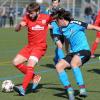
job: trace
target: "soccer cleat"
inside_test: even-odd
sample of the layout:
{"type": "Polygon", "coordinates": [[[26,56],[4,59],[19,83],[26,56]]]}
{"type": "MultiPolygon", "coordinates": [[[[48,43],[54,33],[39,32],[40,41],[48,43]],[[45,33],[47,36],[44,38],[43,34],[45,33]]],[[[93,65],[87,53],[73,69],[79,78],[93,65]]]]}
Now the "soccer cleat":
{"type": "Polygon", "coordinates": [[[87,89],[80,89],[80,93],[79,96],[82,97],[87,97],[88,96],[86,90],[87,89]]]}
{"type": "Polygon", "coordinates": [[[32,91],[33,89],[34,91],[37,87],[41,79],[41,76],[39,75],[35,75],[33,79],[32,91]]]}
{"type": "Polygon", "coordinates": [[[13,88],[15,92],[16,92],[21,96],[25,96],[25,92],[22,86],[19,87],[15,86],[13,88]]]}
{"type": "Polygon", "coordinates": [[[74,91],[72,90],[70,91],[68,91],[68,96],[69,100],[75,100],[74,91]]]}
{"type": "Polygon", "coordinates": [[[91,58],[95,58],[95,55],[91,55],[91,58]]]}

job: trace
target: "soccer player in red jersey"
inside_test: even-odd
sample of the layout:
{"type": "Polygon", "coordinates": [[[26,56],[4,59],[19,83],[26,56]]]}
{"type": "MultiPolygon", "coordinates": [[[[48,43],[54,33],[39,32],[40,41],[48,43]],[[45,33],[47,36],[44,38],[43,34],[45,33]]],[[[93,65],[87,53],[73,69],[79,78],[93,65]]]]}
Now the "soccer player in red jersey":
{"type": "MultiPolygon", "coordinates": [[[[95,58],[95,57],[94,53],[97,48],[99,43],[100,43],[100,32],[97,32],[96,34],[96,38],[92,46],[91,51],[91,58],[95,58]]],[[[94,25],[99,26],[100,28],[100,10],[99,10],[97,15],[96,18],[94,25]]]]}
{"type": "MultiPolygon", "coordinates": [[[[51,20],[52,22],[52,17],[49,15],[45,14],[41,14],[39,13],[40,11],[40,5],[38,3],[34,2],[33,2],[29,4],[27,8],[27,12],[25,16],[24,16],[22,20],[19,24],[20,25],[17,25],[15,29],[16,31],[20,31],[21,27],[22,27],[26,26],[28,29],[28,43],[16,56],[13,61],[13,65],[17,67],[19,70],[25,74],[22,85],[23,86],[19,87],[15,86],[14,89],[15,91],[19,93],[19,95],[24,96],[26,91],[27,87],[32,79],[33,79],[34,82],[34,67],[38,62],[42,56],[46,53],[47,45],[46,41],[48,30],[48,25],[51,20]],[[23,64],[27,61],[27,65],[23,64]]],[[[34,90],[34,85],[33,88],[34,90]]]]}

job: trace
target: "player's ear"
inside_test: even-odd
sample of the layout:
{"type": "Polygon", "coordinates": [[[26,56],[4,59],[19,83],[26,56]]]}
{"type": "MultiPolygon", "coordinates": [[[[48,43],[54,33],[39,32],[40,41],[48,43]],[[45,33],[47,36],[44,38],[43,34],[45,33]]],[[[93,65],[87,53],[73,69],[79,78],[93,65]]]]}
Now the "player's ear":
{"type": "Polygon", "coordinates": [[[37,14],[41,13],[39,12],[41,11],[37,11],[37,14]]]}

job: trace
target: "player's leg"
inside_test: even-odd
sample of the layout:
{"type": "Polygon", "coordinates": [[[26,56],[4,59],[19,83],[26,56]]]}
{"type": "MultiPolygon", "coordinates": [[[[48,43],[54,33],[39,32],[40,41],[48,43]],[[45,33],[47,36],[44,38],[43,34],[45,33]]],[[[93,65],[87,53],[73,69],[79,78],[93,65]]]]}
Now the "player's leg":
{"type": "Polygon", "coordinates": [[[100,43],[100,32],[97,32],[96,37],[96,39],[93,44],[91,48],[91,58],[95,58],[94,52],[95,52],[97,48],[99,43],[100,43]]]}
{"type": "Polygon", "coordinates": [[[25,60],[26,62],[29,56],[29,48],[30,47],[26,46],[24,48],[20,50],[20,51],[13,60],[13,62],[12,62],[15,67],[16,65],[16,68],[20,70],[22,73],[26,74],[27,70],[27,68],[25,64],[24,65],[25,60]]]}
{"type": "Polygon", "coordinates": [[[40,47],[36,49],[32,49],[31,54],[31,56],[29,58],[27,66],[28,66],[27,69],[28,67],[27,72],[27,73],[24,78],[23,83],[23,87],[25,91],[31,79],[33,79],[33,81],[32,90],[36,89],[36,88],[38,85],[41,79],[41,76],[39,75],[35,75],[34,77],[33,72],[34,66],[35,66],[37,62],[38,64],[38,60],[44,55],[46,51],[46,47],[44,48],[40,48],[40,47]],[[32,68],[33,66],[33,70],[32,68]],[[31,69],[30,70],[30,68],[31,68],[31,69]]]}
{"type": "Polygon", "coordinates": [[[78,85],[79,85],[80,89],[80,96],[86,97],[87,95],[86,89],[85,88],[85,84],[81,70],[79,67],[81,65],[89,60],[90,56],[90,52],[88,51],[83,52],[85,51],[78,53],[78,55],[75,55],[72,60],[71,63],[72,68],[74,76],[78,85]],[[79,55],[80,55],[80,56],[79,57],[79,55]],[[85,57],[85,55],[86,55],[86,56],[85,57]]]}
{"type": "Polygon", "coordinates": [[[23,63],[24,62],[28,60],[23,56],[19,54],[13,59],[13,62],[12,62],[14,66],[18,69],[23,73],[26,74],[27,68],[23,63]]]}
{"type": "Polygon", "coordinates": [[[36,90],[37,87],[41,79],[41,76],[39,74],[35,74],[37,75],[34,75],[32,82],[33,83],[32,86],[32,91],[36,90]]]}
{"type": "MultiPolygon", "coordinates": [[[[17,67],[16,68],[20,70],[22,73],[26,74],[27,72],[27,67],[22,63],[28,60],[27,59],[21,55],[19,54],[14,58],[13,63],[13,65],[17,67]]],[[[25,94],[25,92],[22,87],[17,87],[15,85],[13,89],[17,92],[20,94],[18,95],[24,96],[25,94]]]]}
{"type": "Polygon", "coordinates": [[[30,82],[34,76],[33,75],[34,71],[34,67],[38,61],[38,58],[34,56],[30,56],[27,64],[27,72],[25,76],[24,77],[22,86],[25,91],[26,91],[27,88],[30,82]]]}
{"type": "MultiPolygon", "coordinates": [[[[84,81],[81,70],[79,67],[81,64],[81,62],[79,56],[74,56],[71,63],[72,68],[74,76],[78,85],[79,85],[80,89],[80,94],[83,94],[81,92],[82,90],[87,91],[85,89],[85,85],[84,81]]],[[[86,92],[84,92],[86,96],[87,96],[86,92]]]]}
{"type": "Polygon", "coordinates": [[[67,67],[65,66],[70,66],[69,63],[68,63],[64,60],[63,59],[59,61],[56,65],[56,71],[57,69],[59,79],[64,87],[69,97],[69,100],[74,100],[74,93],[73,88],[72,88],[68,78],[68,76],[65,70],[63,70],[67,67]]]}
{"type": "Polygon", "coordinates": [[[34,67],[37,62],[38,59],[36,57],[32,56],[30,56],[27,64],[27,71],[24,77],[23,81],[22,86],[18,87],[14,87],[14,90],[19,93],[20,96],[24,96],[26,92],[26,90],[30,82],[34,76],[34,67]]]}
{"type": "MultiPolygon", "coordinates": [[[[38,62],[41,58],[41,57],[45,55],[46,51],[46,47],[47,48],[46,46],[43,50],[43,48],[41,49],[36,49],[36,51],[33,51],[32,55],[34,55],[37,59],[37,64],[38,62]],[[35,52],[35,53],[34,54],[34,52],[35,52]]],[[[41,76],[39,75],[34,75],[32,82],[33,82],[32,87],[32,91],[34,91],[37,87],[41,79],[41,76]]]]}

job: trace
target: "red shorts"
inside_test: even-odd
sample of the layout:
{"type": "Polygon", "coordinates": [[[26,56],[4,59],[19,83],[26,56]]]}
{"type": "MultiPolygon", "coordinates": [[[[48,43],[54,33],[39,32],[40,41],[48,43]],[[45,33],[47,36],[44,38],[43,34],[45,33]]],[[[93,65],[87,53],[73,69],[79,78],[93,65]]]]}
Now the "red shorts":
{"type": "Polygon", "coordinates": [[[97,32],[96,35],[97,38],[100,38],[100,32],[97,32]]]}
{"type": "Polygon", "coordinates": [[[46,50],[47,46],[46,48],[38,47],[34,47],[27,45],[22,49],[20,50],[19,54],[23,56],[28,59],[29,59],[30,56],[34,56],[38,58],[38,61],[46,52],[46,50]]]}

